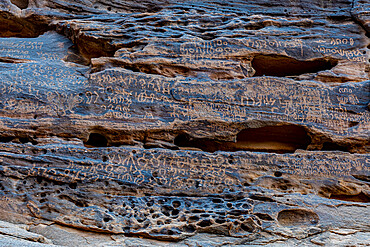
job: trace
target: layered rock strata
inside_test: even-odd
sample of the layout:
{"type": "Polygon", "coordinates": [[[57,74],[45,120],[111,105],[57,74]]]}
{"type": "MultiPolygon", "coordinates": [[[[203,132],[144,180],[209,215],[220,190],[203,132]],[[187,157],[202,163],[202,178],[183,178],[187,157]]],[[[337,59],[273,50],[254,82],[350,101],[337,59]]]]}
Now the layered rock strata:
{"type": "Polygon", "coordinates": [[[151,246],[237,246],[265,245],[270,246],[308,245],[367,246],[369,237],[369,205],[370,123],[369,4],[365,1],[249,1],[245,3],[234,1],[135,1],[3,0],[0,5],[0,220],[1,244],[25,246],[151,246]]]}

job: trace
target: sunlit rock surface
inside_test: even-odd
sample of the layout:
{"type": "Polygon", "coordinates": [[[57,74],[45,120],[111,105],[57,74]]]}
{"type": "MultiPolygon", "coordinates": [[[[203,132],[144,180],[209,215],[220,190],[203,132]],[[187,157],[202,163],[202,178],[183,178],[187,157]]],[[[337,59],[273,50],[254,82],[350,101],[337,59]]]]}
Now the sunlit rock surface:
{"type": "Polygon", "coordinates": [[[370,160],[370,125],[369,4],[365,1],[229,1],[186,1],[2,0],[0,6],[0,217],[0,246],[300,246],[365,246],[369,244],[370,160]]]}

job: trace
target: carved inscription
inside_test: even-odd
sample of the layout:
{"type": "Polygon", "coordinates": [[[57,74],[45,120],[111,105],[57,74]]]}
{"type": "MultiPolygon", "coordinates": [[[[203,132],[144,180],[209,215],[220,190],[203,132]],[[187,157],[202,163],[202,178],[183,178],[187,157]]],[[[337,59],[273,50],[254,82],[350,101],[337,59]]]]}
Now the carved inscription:
{"type": "MultiPolygon", "coordinates": [[[[156,184],[160,186],[182,189],[193,188],[213,190],[227,186],[237,186],[244,182],[239,175],[255,170],[271,170],[282,169],[288,173],[305,177],[348,177],[358,172],[370,172],[368,164],[370,160],[368,155],[322,154],[312,153],[281,156],[270,154],[255,154],[251,153],[237,154],[224,153],[214,154],[199,153],[183,151],[162,151],[139,149],[113,149],[98,159],[93,159],[96,155],[93,150],[79,147],[65,146],[60,148],[56,146],[49,149],[53,155],[53,165],[46,163],[34,162],[28,167],[13,166],[10,162],[6,162],[11,156],[3,155],[4,164],[1,170],[9,175],[17,171],[29,176],[40,176],[54,180],[71,183],[81,181],[122,181],[137,184],[156,184]]],[[[45,154],[40,156],[45,161],[49,160],[49,155],[45,154]]]]}

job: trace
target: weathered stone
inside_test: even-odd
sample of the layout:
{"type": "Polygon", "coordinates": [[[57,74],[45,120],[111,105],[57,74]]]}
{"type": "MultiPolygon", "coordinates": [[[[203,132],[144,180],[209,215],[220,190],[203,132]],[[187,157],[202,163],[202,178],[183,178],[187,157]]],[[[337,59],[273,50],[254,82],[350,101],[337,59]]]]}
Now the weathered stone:
{"type": "Polygon", "coordinates": [[[370,125],[369,4],[363,1],[268,1],[256,0],[243,3],[239,1],[138,1],[2,0],[0,7],[0,220],[28,225],[24,227],[0,222],[0,245],[41,246],[48,244],[67,246],[293,246],[331,245],[342,246],[367,244],[370,194],[370,125]]]}

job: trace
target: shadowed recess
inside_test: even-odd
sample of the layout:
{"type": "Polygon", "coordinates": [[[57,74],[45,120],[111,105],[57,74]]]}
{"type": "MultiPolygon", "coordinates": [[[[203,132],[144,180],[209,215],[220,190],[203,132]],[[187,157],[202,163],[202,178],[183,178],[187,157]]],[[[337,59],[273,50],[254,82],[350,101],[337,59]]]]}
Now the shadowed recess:
{"type": "Polygon", "coordinates": [[[345,201],[359,202],[368,203],[370,202],[370,197],[362,192],[360,194],[356,195],[332,195],[331,194],[330,199],[333,199],[345,201]]]}
{"type": "Polygon", "coordinates": [[[307,149],[307,146],[311,143],[311,139],[308,135],[304,127],[292,125],[285,125],[281,126],[269,126],[258,128],[253,128],[242,130],[237,136],[237,142],[229,142],[214,140],[206,138],[193,138],[189,135],[185,133],[179,135],[174,139],[174,144],[180,147],[187,147],[196,148],[207,152],[224,151],[259,151],[264,152],[287,153],[292,153],[297,149],[307,149]]]}
{"type": "Polygon", "coordinates": [[[267,152],[288,153],[293,152],[297,149],[307,149],[307,146],[311,143],[311,139],[308,135],[304,127],[300,126],[292,125],[284,125],[280,126],[269,126],[258,128],[252,128],[243,130],[238,134],[237,139],[236,148],[239,150],[262,151],[267,152]]]}
{"type": "Polygon", "coordinates": [[[257,55],[252,61],[252,67],[256,70],[254,76],[276,76],[280,77],[291,76],[299,75],[307,73],[315,73],[321,71],[328,70],[337,65],[337,61],[325,59],[321,58],[310,61],[302,61],[291,58],[286,56],[278,55],[257,55]]]}
{"type": "Polygon", "coordinates": [[[108,143],[108,141],[106,137],[98,133],[91,133],[89,136],[88,141],[84,143],[86,147],[107,147],[108,143]]]}
{"type": "Polygon", "coordinates": [[[7,136],[0,136],[0,142],[6,143],[7,142],[11,142],[14,138],[15,137],[7,136]]]}
{"type": "Polygon", "coordinates": [[[340,151],[347,152],[349,151],[348,148],[341,146],[335,143],[330,142],[327,142],[323,143],[323,146],[321,150],[324,151],[340,151]]]}

